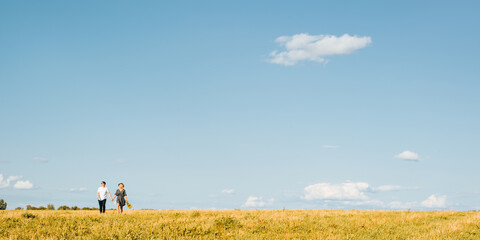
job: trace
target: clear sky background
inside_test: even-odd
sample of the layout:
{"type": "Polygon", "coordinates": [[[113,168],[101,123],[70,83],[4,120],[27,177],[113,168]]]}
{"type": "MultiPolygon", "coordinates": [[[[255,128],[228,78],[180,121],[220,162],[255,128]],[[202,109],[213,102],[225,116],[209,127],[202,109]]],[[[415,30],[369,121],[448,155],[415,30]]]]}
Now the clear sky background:
{"type": "Polygon", "coordinates": [[[10,209],[28,204],[37,206],[51,203],[58,205],[97,206],[95,194],[101,180],[105,180],[112,192],[118,183],[123,182],[134,208],[175,209],[327,208],[350,209],[480,209],[479,171],[480,141],[480,71],[478,57],[480,53],[480,3],[476,1],[117,1],[1,1],[0,7],[0,198],[5,199],[10,209]],[[299,57],[288,64],[277,59],[282,54],[299,57]],[[297,44],[291,41],[295,36],[308,42],[297,44]],[[340,42],[342,36],[352,37],[352,42],[340,42]],[[321,39],[334,39],[327,44],[321,39]],[[368,41],[358,45],[361,39],[368,41]]]}

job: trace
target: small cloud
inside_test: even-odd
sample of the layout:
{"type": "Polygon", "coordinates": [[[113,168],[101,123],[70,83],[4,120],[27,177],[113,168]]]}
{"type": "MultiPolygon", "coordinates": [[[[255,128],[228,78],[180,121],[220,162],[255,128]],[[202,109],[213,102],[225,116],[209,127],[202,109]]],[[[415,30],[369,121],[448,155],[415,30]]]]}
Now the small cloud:
{"type": "Polygon", "coordinates": [[[268,60],[270,63],[279,64],[286,66],[296,65],[299,61],[310,61],[322,63],[327,63],[328,61],[325,57],[329,56],[350,54],[359,49],[364,48],[372,42],[371,37],[365,36],[361,37],[354,35],[345,34],[341,36],[329,35],[311,35],[304,33],[291,36],[281,36],[274,40],[286,49],[283,51],[274,51],[270,53],[270,59],[268,60]]]}
{"type": "Polygon", "coordinates": [[[83,187],[79,187],[81,188],[70,188],[69,191],[72,192],[83,192],[87,190],[87,188],[83,187]]]}
{"type": "Polygon", "coordinates": [[[244,204],[243,206],[248,207],[264,207],[264,206],[272,204],[274,201],[274,199],[272,198],[266,202],[263,199],[263,197],[249,196],[247,200],[244,204]]]}
{"type": "Polygon", "coordinates": [[[220,192],[223,194],[233,194],[234,193],[234,189],[225,189],[220,192]]]}
{"type": "Polygon", "coordinates": [[[440,196],[432,195],[428,197],[428,198],[421,202],[421,204],[423,207],[432,208],[444,208],[446,205],[446,196],[440,196]]]}
{"type": "Polygon", "coordinates": [[[372,188],[373,191],[383,192],[386,191],[390,191],[399,190],[403,188],[401,186],[389,185],[383,185],[375,188],[372,188]]]}
{"type": "Polygon", "coordinates": [[[402,153],[396,155],[395,157],[402,160],[410,161],[414,161],[418,162],[420,159],[419,160],[419,155],[417,153],[408,150],[401,152],[402,153]]]}
{"type": "Polygon", "coordinates": [[[339,184],[323,183],[319,183],[307,186],[304,190],[304,194],[303,198],[307,200],[323,200],[327,199],[332,200],[362,200],[367,199],[365,192],[369,190],[370,187],[368,183],[362,182],[347,182],[339,184]]]}
{"type": "Polygon", "coordinates": [[[227,195],[231,195],[235,193],[234,189],[223,189],[219,194],[215,193],[217,194],[209,194],[208,197],[210,198],[214,198],[221,197],[227,195]]]}
{"type": "Polygon", "coordinates": [[[325,183],[319,183],[310,185],[304,188],[304,192],[301,198],[307,200],[321,200],[327,202],[333,201],[337,204],[358,206],[362,205],[377,206],[382,206],[385,204],[381,201],[370,198],[367,194],[371,194],[381,192],[393,191],[408,190],[414,190],[419,188],[417,187],[408,187],[393,185],[383,185],[376,187],[371,186],[365,182],[346,182],[337,184],[325,183]]]}
{"type": "Polygon", "coordinates": [[[16,189],[32,189],[34,186],[30,181],[26,180],[24,181],[20,180],[16,182],[13,187],[16,189]]]}
{"type": "Polygon", "coordinates": [[[405,202],[405,203],[398,201],[394,201],[392,202],[391,202],[387,205],[392,209],[408,209],[417,208],[418,206],[418,202],[405,202]]]}
{"type": "Polygon", "coordinates": [[[6,179],[5,180],[3,174],[0,174],[0,189],[3,188],[9,187],[12,182],[22,178],[21,176],[10,176],[6,179]]]}
{"type": "Polygon", "coordinates": [[[337,145],[336,145],[323,145],[322,148],[327,149],[337,149],[341,147],[337,145]]]}
{"type": "Polygon", "coordinates": [[[418,187],[407,187],[395,185],[382,185],[378,187],[373,187],[371,188],[373,192],[380,192],[391,191],[408,190],[416,190],[420,188],[418,187]]]}
{"type": "Polygon", "coordinates": [[[436,208],[445,208],[446,206],[446,196],[441,196],[431,195],[426,199],[421,202],[415,201],[404,202],[396,201],[391,202],[387,205],[392,209],[414,209],[431,208],[429,209],[436,208]]]}
{"type": "Polygon", "coordinates": [[[48,163],[48,160],[46,158],[40,157],[36,157],[32,158],[33,162],[38,163],[48,163]]]}

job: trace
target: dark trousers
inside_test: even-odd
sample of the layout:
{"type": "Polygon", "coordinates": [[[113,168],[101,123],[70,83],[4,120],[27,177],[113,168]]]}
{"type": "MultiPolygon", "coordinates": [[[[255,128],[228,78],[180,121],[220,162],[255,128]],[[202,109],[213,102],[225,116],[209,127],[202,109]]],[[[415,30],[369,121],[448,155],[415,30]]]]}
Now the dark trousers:
{"type": "Polygon", "coordinates": [[[99,204],[99,207],[100,213],[105,213],[106,203],[106,199],[102,200],[98,200],[99,204]]]}

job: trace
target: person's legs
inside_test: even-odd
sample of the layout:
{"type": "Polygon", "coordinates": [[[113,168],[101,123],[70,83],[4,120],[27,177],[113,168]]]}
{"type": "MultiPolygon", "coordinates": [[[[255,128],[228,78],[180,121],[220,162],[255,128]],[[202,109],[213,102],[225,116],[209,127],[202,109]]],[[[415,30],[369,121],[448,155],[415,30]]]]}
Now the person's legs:
{"type": "Polygon", "coordinates": [[[120,213],[120,203],[117,203],[117,213],[120,213]]]}
{"type": "Polygon", "coordinates": [[[120,206],[120,213],[123,213],[123,206],[120,206]]]}
{"type": "Polygon", "coordinates": [[[105,213],[106,209],[106,199],[102,200],[102,205],[101,212],[104,213],[105,213]]]}
{"type": "Polygon", "coordinates": [[[99,206],[99,210],[101,214],[102,212],[102,200],[98,200],[99,206]]]}

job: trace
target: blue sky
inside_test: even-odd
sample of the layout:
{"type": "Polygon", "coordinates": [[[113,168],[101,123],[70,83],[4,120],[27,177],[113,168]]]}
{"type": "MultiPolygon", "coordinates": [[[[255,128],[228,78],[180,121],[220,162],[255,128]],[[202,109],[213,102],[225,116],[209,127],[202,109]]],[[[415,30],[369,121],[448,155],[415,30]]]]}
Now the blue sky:
{"type": "Polygon", "coordinates": [[[477,58],[480,54],[479,5],[478,1],[404,1],[395,3],[382,1],[241,1],[181,1],[1,1],[0,13],[0,197],[6,200],[11,208],[27,205],[60,205],[97,206],[95,195],[100,181],[105,180],[112,191],[122,181],[135,208],[174,209],[327,208],[350,209],[480,209],[479,169],[480,72],[477,58]]]}

